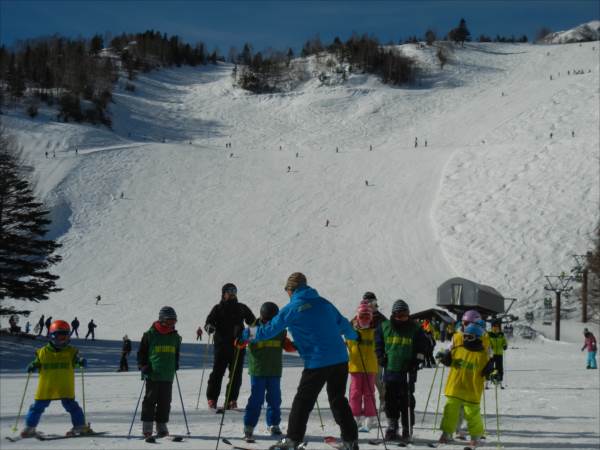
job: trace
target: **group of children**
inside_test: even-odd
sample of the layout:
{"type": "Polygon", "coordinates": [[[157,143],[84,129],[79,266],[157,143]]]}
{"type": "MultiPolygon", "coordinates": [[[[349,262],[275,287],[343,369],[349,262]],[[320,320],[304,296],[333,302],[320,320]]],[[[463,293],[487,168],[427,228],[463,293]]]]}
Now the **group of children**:
{"type": "MultiPolygon", "coordinates": [[[[351,323],[360,336],[359,340],[348,340],[350,387],[349,403],[360,430],[367,431],[376,424],[378,411],[374,392],[379,391],[380,407],[388,418],[384,440],[410,440],[415,419],[415,403],[414,392],[418,369],[423,368],[428,342],[422,327],[410,318],[409,305],[401,299],[394,302],[389,320],[379,313],[375,294],[366,292],[351,323]],[[401,436],[399,432],[399,420],[403,426],[401,436]]],[[[460,329],[454,333],[451,348],[436,355],[437,360],[450,368],[445,390],[447,400],[442,417],[440,442],[449,442],[460,427],[461,416],[466,420],[473,447],[477,445],[483,433],[483,428],[479,405],[486,377],[501,384],[503,369],[502,353],[508,347],[499,322],[494,322],[490,333],[485,333],[485,324],[476,310],[470,310],[463,315],[460,329]]],[[[175,329],[177,315],[172,307],[166,306],[160,309],[158,320],[143,334],[138,355],[138,364],[145,383],[145,395],[142,405],[142,432],[145,437],[152,435],[155,423],[157,436],[167,436],[173,379],[178,368],[181,338],[175,329]]],[[[39,370],[39,381],[34,403],[30,407],[21,437],[34,437],[42,413],[52,400],[60,400],[71,416],[73,427],[70,434],[92,433],[74,394],[75,368],[86,367],[86,362],[69,343],[70,329],[68,322],[57,320],[50,326],[50,339],[47,345],[37,350],[35,359],[28,367],[28,373],[39,370]]],[[[266,422],[271,435],[280,435],[282,351],[296,351],[285,332],[267,341],[238,344],[249,349],[248,369],[251,383],[251,392],[244,414],[244,437],[251,440],[265,399],[267,403],[266,422]]],[[[279,313],[278,305],[268,301],[261,306],[259,322],[266,324],[279,313]]]]}

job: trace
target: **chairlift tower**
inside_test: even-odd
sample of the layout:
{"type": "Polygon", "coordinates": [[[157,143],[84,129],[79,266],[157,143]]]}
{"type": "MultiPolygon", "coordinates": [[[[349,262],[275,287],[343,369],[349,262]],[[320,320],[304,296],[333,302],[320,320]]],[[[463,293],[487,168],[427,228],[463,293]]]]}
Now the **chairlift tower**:
{"type": "Polygon", "coordinates": [[[582,322],[587,324],[588,318],[587,312],[588,294],[588,266],[589,260],[592,255],[592,252],[588,251],[586,255],[572,255],[576,261],[576,265],[571,270],[575,278],[575,280],[582,283],[581,297],[582,299],[582,322]]]}
{"type": "Polygon", "coordinates": [[[574,280],[574,277],[563,272],[559,276],[551,275],[545,275],[547,282],[543,290],[552,291],[556,294],[555,315],[555,340],[560,341],[560,329],[561,295],[563,292],[567,293],[573,289],[569,284],[574,280]]]}

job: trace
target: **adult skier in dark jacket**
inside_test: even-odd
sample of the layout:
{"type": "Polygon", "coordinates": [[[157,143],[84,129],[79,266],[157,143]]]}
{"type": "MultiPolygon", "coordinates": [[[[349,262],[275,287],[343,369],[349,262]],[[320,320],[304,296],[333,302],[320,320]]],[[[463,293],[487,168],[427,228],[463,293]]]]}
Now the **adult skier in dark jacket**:
{"type": "Polygon", "coordinates": [[[217,407],[217,402],[220,394],[222,381],[227,367],[229,371],[229,382],[225,392],[230,394],[226,399],[226,407],[232,409],[237,407],[237,400],[242,380],[242,372],[245,353],[243,349],[236,350],[234,346],[234,340],[240,336],[244,328],[244,321],[248,326],[256,322],[256,317],[248,307],[237,300],[237,287],[232,283],[227,283],[222,288],[222,294],[221,301],[213,307],[206,320],[205,331],[209,334],[214,334],[214,354],[213,369],[208,379],[207,392],[207,399],[209,408],[213,409],[217,407]],[[237,364],[235,360],[237,354],[237,364]]]}

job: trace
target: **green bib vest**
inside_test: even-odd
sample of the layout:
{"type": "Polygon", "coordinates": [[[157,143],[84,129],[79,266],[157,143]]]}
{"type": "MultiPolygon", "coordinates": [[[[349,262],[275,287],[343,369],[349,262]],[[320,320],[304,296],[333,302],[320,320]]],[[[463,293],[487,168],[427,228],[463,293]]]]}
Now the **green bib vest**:
{"type": "Polygon", "coordinates": [[[176,355],[181,343],[181,336],[176,332],[165,334],[161,334],[153,327],[147,332],[149,343],[149,359],[151,370],[150,379],[153,381],[172,381],[175,375],[176,365],[176,355]]]}
{"type": "Polygon", "coordinates": [[[407,371],[411,362],[414,357],[414,340],[418,327],[415,323],[399,331],[394,328],[388,319],[381,324],[385,347],[385,352],[387,356],[387,370],[396,372],[407,371]]]}
{"type": "Polygon", "coordinates": [[[270,340],[253,343],[249,345],[248,359],[249,375],[254,376],[273,376],[282,377],[282,361],[283,343],[287,333],[284,331],[270,340]]]}

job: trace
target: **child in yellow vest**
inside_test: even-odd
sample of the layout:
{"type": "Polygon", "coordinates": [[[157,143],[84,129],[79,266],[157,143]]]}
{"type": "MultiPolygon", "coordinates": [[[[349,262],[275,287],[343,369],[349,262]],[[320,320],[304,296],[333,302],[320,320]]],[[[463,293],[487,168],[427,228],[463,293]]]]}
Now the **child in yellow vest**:
{"type": "Polygon", "coordinates": [[[35,360],[29,364],[27,369],[29,373],[39,369],[39,380],[34,402],[30,407],[26,417],[26,426],[21,432],[22,438],[34,437],[37,433],[36,428],[45,409],[52,400],[61,400],[63,406],[70,414],[73,427],[66,435],[79,435],[93,432],[86,423],[82,409],[75,400],[74,373],[76,367],[87,367],[86,360],[79,357],[78,350],[69,344],[70,338],[70,326],[66,321],[56,320],[49,327],[50,342],[45,346],[37,350],[35,360]]]}
{"type": "Polygon", "coordinates": [[[375,380],[378,369],[377,360],[375,352],[375,328],[373,324],[373,315],[372,308],[366,304],[361,304],[357,311],[357,315],[351,322],[360,337],[360,342],[355,340],[346,340],[349,352],[349,371],[351,379],[349,401],[350,407],[361,432],[367,432],[374,424],[377,413],[374,394],[375,390],[375,380]]]}
{"type": "Polygon", "coordinates": [[[475,447],[481,443],[480,439],[483,434],[483,424],[480,412],[480,401],[484,386],[484,378],[490,375],[493,370],[493,363],[482,343],[483,330],[478,324],[470,324],[464,329],[462,343],[445,352],[440,352],[437,356],[445,366],[451,366],[446,385],[445,392],[447,400],[444,410],[441,425],[442,434],[439,440],[442,444],[450,441],[459,421],[461,408],[464,409],[464,416],[466,420],[471,440],[470,446],[475,447]]]}

